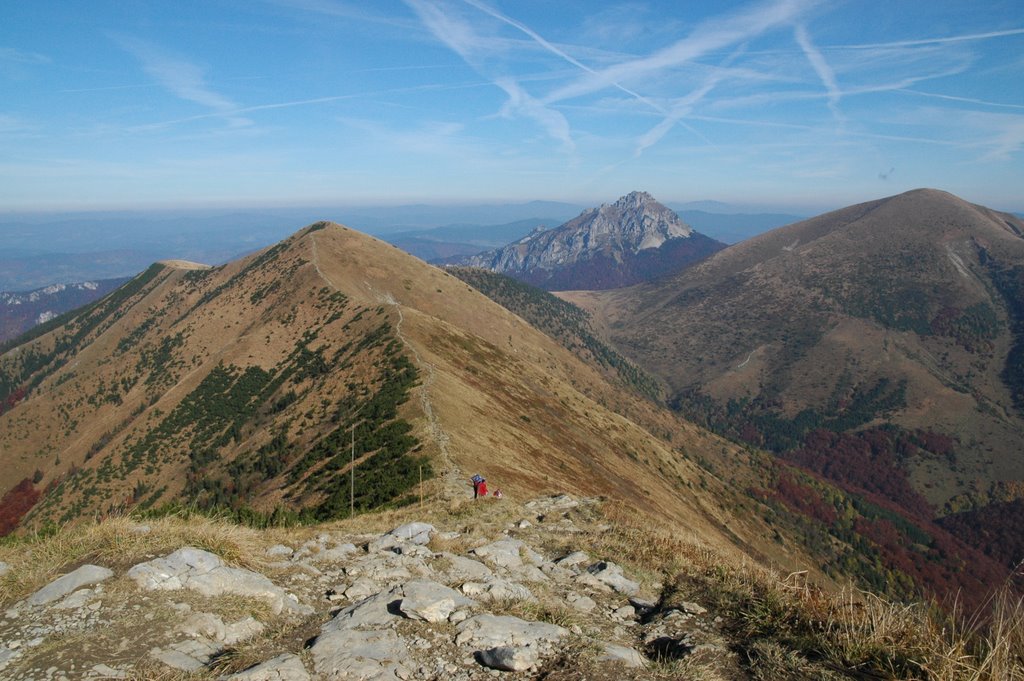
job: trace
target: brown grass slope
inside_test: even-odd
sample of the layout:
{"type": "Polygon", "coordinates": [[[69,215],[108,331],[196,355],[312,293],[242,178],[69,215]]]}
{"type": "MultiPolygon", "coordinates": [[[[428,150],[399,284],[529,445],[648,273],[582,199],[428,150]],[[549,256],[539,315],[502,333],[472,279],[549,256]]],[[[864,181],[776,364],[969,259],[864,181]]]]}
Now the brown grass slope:
{"type": "Polygon", "coordinates": [[[955,438],[956,462],[952,465],[941,457],[924,457],[908,462],[916,489],[934,504],[987,494],[992,484],[1024,479],[1024,423],[1007,378],[1019,342],[1020,292],[1012,280],[1024,271],[1024,222],[936,190],[922,189],[832,212],[770,232],[728,248],[687,271],[651,284],[616,291],[568,293],[562,296],[587,308],[623,353],[665,381],[677,395],[698,392],[720,404],[746,398],[787,419],[806,409],[835,412],[884,379],[890,392],[905,384],[904,403],[858,423],[858,429],[887,421],[907,428],[938,432],[955,438]]]}
{"type": "Polygon", "coordinates": [[[393,437],[407,444],[402,475],[415,477],[417,464],[439,475],[424,486],[428,500],[467,494],[467,476],[480,472],[512,498],[564,490],[619,499],[638,512],[736,555],[737,547],[769,561],[799,562],[800,553],[761,539],[771,534],[756,504],[693,462],[699,458],[752,469],[748,453],[607,382],[597,371],[465,283],[382,242],[337,225],[320,222],[269,249],[218,268],[199,270],[162,265],[57,329],[0,357],[0,376],[28,395],[0,417],[1,489],[8,490],[29,477],[45,495],[22,523],[58,522],[135,507],[199,499],[212,506],[312,509],[326,518],[340,507],[347,513],[348,425],[356,425],[357,502],[361,508],[416,499],[420,490],[408,487],[363,497],[361,471],[373,469],[389,446],[390,426],[408,422],[411,431],[393,437]],[[365,409],[395,381],[395,367],[413,366],[416,381],[376,431],[365,432],[365,409]]]}

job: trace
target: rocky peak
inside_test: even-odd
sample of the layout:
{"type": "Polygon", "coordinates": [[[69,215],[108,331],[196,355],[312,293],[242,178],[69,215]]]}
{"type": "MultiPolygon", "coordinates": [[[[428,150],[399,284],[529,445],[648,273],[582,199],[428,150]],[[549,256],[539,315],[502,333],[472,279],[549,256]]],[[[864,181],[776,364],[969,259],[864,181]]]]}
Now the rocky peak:
{"type": "Polygon", "coordinates": [[[572,232],[587,233],[593,245],[605,247],[613,245],[626,252],[634,253],[651,248],[658,248],[667,240],[675,238],[686,238],[692,235],[692,228],[681,220],[675,213],[657,201],[648,192],[634,191],[622,197],[612,204],[604,204],[598,208],[588,210],[559,229],[570,228],[572,232]]]}
{"type": "Polygon", "coordinates": [[[649,249],[658,249],[669,240],[690,238],[694,231],[672,211],[658,202],[647,192],[634,191],[609,204],[586,210],[575,218],[554,229],[537,229],[513,244],[468,259],[466,264],[512,274],[540,270],[549,271],[586,264],[601,259],[620,264],[649,249]]]}

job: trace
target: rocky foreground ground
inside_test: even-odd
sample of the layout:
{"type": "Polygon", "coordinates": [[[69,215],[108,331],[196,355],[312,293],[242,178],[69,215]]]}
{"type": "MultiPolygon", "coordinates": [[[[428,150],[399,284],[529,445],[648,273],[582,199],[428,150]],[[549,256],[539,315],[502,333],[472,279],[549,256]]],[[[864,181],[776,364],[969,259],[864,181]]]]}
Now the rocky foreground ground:
{"type": "MultiPolygon", "coordinates": [[[[607,555],[596,555],[588,543],[603,530],[594,500],[561,496],[530,501],[491,525],[438,527],[424,522],[405,522],[383,534],[322,531],[308,538],[258,548],[262,554],[232,561],[192,545],[124,565],[118,559],[65,566],[61,576],[26,596],[7,601],[0,625],[0,677],[13,679],[226,678],[253,681],[296,681],[308,679],[471,679],[496,677],[567,679],[674,678],[684,670],[702,670],[698,678],[745,677],[718,631],[722,619],[675,593],[670,597],[656,575],[633,574],[607,555]]],[[[128,533],[143,536],[154,530],[138,521],[125,526],[128,533]]],[[[0,570],[17,570],[16,561],[0,570]]]]}

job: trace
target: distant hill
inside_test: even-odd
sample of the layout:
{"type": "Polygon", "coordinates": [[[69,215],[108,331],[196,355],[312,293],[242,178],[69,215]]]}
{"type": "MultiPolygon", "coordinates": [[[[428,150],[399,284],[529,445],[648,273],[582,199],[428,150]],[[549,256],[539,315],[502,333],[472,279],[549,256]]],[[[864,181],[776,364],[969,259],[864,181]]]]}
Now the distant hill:
{"type": "MultiPolygon", "coordinates": [[[[557,224],[580,212],[580,205],[546,201],[516,203],[464,205],[347,206],[339,205],[222,209],[86,211],[55,213],[0,213],[0,290],[23,291],[55,284],[128,276],[141,272],[152,262],[175,257],[218,265],[276,243],[290,234],[284,225],[307,224],[327,218],[342,220],[353,227],[378,235],[439,230],[429,235],[419,234],[414,236],[455,243],[477,243],[477,238],[467,236],[475,226],[496,226],[497,231],[515,222],[543,218],[547,224],[557,224]],[[443,231],[459,236],[442,236],[443,231]]],[[[503,244],[528,232],[528,228],[505,238],[478,243],[474,252],[503,244]]]]}
{"type": "Polygon", "coordinates": [[[936,431],[958,439],[959,466],[967,466],[968,476],[934,473],[926,494],[940,504],[967,490],[967,479],[1024,479],[1024,464],[1017,447],[1024,434],[1024,307],[1024,222],[1008,214],[998,213],[936,190],[920,190],[840,210],[772,231],[729,248],[693,268],[656,283],[617,292],[572,297],[590,308],[627,355],[668,382],[681,405],[743,401],[742,416],[759,435],[752,440],[780,451],[800,442],[799,432],[828,422],[847,430],[881,422],[936,431]],[[785,420],[804,414],[792,435],[755,422],[769,415],[785,420]],[[990,463],[987,448],[1003,453],[990,463]]]}
{"type": "Polygon", "coordinates": [[[26,292],[0,292],[0,344],[14,338],[35,326],[49,321],[69,311],[90,303],[107,294],[126,282],[127,278],[120,278],[67,284],[56,284],[26,292]]]}
{"type": "Polygon", "coordinates": [[[517,241],[499,249],[466,259],[458,263],[502,273],[548,290],[591,289],[607,289],[625,286],[675,272],[721,249],[724,245],[695,231],[674,213],[645,192],[634,192],[613,203],[586,210],[574,219],[550,230],[537,230],[517,241]]]}
{"type": "Polygon", "coordinates": [[[703,234],[727,244],[734,244],[767,231],[805,219],[805,216],[779,213],[720,213],[697,210],[676,210],[679,217],[703,234]]]}
{"type": "Polygon", "coordinates": [[[497,247],[521,238],[538,227],[547,224],[554,224],[557,220],[532,218],[505,224],[493,225],[463,224],[442,226],[430,229],[387,233],[380,238],[428,262],[440,263],[453,262],[478,254],[484,249],[497,247]]]}

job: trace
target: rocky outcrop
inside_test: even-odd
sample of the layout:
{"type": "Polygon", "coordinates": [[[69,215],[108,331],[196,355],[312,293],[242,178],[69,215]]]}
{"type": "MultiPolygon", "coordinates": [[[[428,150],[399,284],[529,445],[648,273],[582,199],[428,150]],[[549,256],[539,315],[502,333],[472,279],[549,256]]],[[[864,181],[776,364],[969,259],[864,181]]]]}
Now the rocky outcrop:
{"type": "Polygon", "coordinates": [[[304,681],[312,679],[446,679],[466,681],[502,673],[514,679],[531,678],[587,649],[587,665],[607,668],[602,679],[626,669],[637,670],[664,656],[683,656],[710,642],[694,624],[711,621],[695,602],[672,608],[658,606],[660,585],[646,582],[615,563],[597,560],[576,547],[551,553],[543,547],[570,545],[581,528],[572,518],[589,511],[594,502],[562,496],[530,504],[526,517],[485,534],[461,535],[416,522],[379,535],[343,535],[325,531],[308,540],[270,544],[259,552],[266,562],[246,561],[259,570],[231,565],[214,553],[189,546],[121,569],[88,564],[59,577],[8,608],[0,626],[0,677],[25,679],[132,678],[182,672],[193,678],[225,678],[246,681],[304,681]],[[430,538],[442,535],[444,550],[435,552],[430,538]],[[136,665],[142,658],[150,671],[140,673],[136,665]],[[245,670],[232,663],[248,659],[245,670]]]}
{"type": "Polygon", "coordinates": [[[296,600],[264,576],[249,570],[229,567],[217,556],[209,552],[189,547],[185,547],[165,557],[137,565],[130,569],[126,574],[142,588],[152,590],[175,590],[185,588],[193,589],[206,596],[216,596],[227,594],[264,599],[269,602],[276,614],[286,609],[305,614],[309,612],[308,606],[300,606],[296,600]]]}
{"type": "Polygon", "coordinates": [[[613,288],[643,281],[653,276],[677,270],[725,246],[696,232],[672,211],[658,202],[647,192],[633,192],[612,203],[587,210],[571,221],[551,230],[538,229],[518,241],[501,248],[466,259],[463,264],[499,272],[550,290],[613,288]]]}

